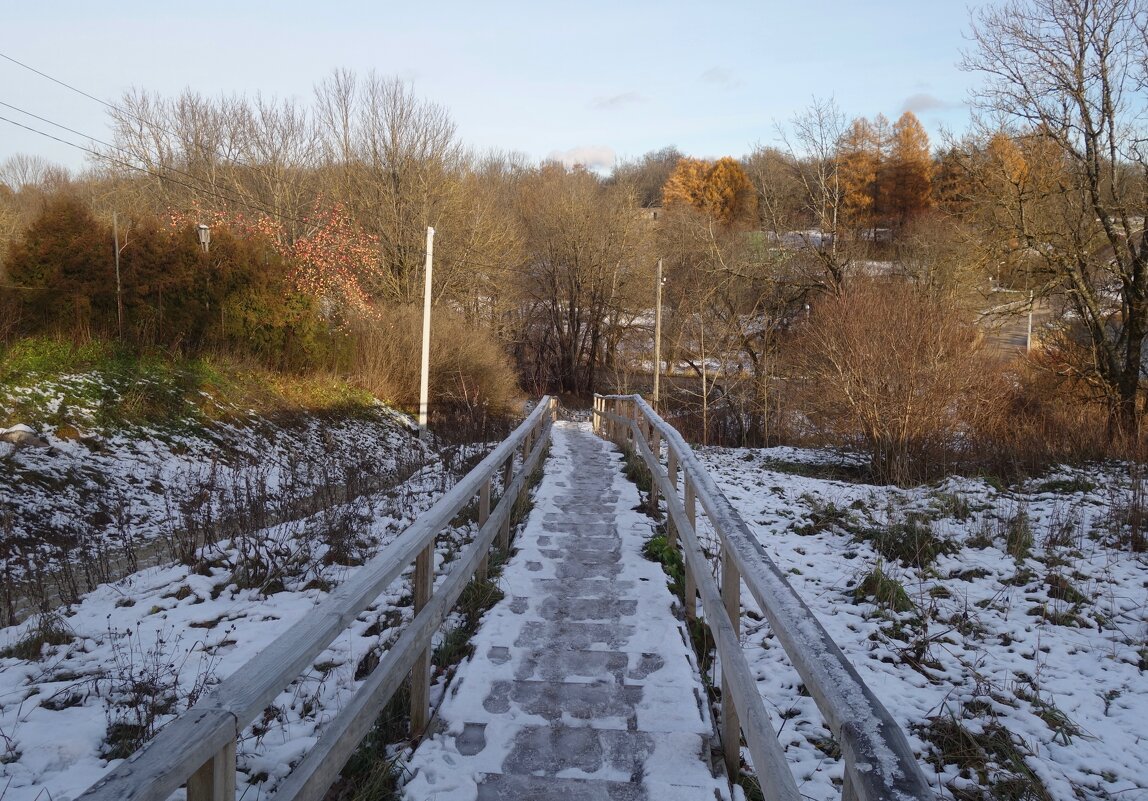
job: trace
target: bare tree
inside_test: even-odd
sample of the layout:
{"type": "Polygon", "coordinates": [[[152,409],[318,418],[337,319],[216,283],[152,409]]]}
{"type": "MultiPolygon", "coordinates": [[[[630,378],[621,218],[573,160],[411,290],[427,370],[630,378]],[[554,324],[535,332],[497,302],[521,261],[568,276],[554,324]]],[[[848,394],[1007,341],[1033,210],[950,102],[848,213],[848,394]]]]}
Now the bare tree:
{"type": "Polygon", "coordinates": [[[927,479],[959,441],[966,410],[976,406],[984,372],[976,368],[977,334],[958,310],[900,280],[873,283],[857,280],[843,296],[822,298],[815,306],[796,358],[808,381],[806,407],[811,421],[836,441],[853,441],[869,452],[873,471],[878,478],[898,484],[927,479]]]}
{"type": "Polygon", "coordinates": [[[518,342],[519,362],[534,374],[534,382],[577,393],[594,391],[599,369],[617,354],[614,349],[634,309],[651,304],[653,259],[647,248],[650,227],[638,212],[636,197],[627,186],[605,186],[595,175],[579,168],[569,171],[557,163],[547,163],[523,181],[519,193],[519,208],[525,239],[525,261],[522,267],[526,298],[518,342]]]}
{"type": "Polygon", "coordinates": [[[973,18],[973,50],[964,58],[964,68],[984,73],[988,80],[978,95],[981,107],[1011,125],[1016,134],[1035,137],[1054,146],[1063,163],[1052,201],[1059,219],[1043,231],[1039,215],[1018,217],[1014,231],[1031,253],[1039,256],[1083,322],[1092,357],[1084,372],[1105,393],[1109,406],[1109,433],[1113,439],[1138,436],[1142,411],[1138,407],[1144,340],[1148,330],[1148,247],[1142,235],[1148,162],[1143,146],[1148,85],[1145,6],[1138,0],[1011,0],[999,6],[983,9],[973,18]]]}

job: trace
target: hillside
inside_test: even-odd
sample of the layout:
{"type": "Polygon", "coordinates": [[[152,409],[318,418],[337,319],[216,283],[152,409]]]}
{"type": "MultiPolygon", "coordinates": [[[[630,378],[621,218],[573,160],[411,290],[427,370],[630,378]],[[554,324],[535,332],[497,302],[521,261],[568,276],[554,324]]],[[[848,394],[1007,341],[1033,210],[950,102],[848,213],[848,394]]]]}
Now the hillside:
{"type": "Polygon", "coordinates": [[[368,490],[393,486],[426,465],[443,461],[415,437],[410,420],[336,379],[285,376],[222,361],[181,361],[94,344],[78,348],[58,342],[27,340],[10,348],[0,362],[0,428],[32,429],[35,441],[20,446],[0,440],[0,575],[4,576],[3,613],[10,623],[40,606],[73,600],[96,585],[148,565],[175,560],[193,561],[196,550],[219,540],[259,530],[271,524],[326,512],[368,490]]]}
{"type": "MultiPolygon", "coordinates": [[[[1143,722],[1148,716],[1148,555],[1145,540],[1145,478],[1138,466],[1116,464],[1058,471],[1011,487],[958,477],[910,490],[867,484],[856,477],[863,472],[852,459],[831,452],[778,448],[762,450],[707,448],[699,455],[794,587],[907,733],[937,783],[954,799],[1124,799],[1148,797],[1148,767],[1144,762],[1143,722]]],[[[770,701],[803,795],[818,799],[839,798],[840,753],[810,698],[801,696],[800,680],[756,609],[749,608],[744,645],[759,669],[761,693],[770,701]]]]}

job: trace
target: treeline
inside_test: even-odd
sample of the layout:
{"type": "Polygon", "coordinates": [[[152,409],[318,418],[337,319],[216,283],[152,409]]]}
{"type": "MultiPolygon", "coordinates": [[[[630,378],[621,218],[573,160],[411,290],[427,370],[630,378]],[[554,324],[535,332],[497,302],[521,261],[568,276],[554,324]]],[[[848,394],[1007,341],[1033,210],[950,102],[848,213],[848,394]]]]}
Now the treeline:
{"type": "Polygon", "coordinates": [[[434,226],[435,385],[442,401],[474,408],[508,403],[514,386],[529,391],[649,390],[654,361],[652,330],[656,264],[663,266],[665,403],[700,440],[754,444],[823,436],[869,449],[877,473],[904,482],[951,464],[1037,465],[1051,459],[1136,451],[1140,441],[1142,344],[1148,328],[1148,273],[1142,227],[1146,184],[1130,109],[1148,82],[1131,80],[1147,61],[1121,1],[1102,12],[1124,31],[1121,54],[1098,46],[1065,51],[1066,32],[1095,20],[1070,2],[1052,30],[1025,16],[1060,0],[1024,0],[1007,17],[988,10],[979,16],[969,66],[991,76],[981,101],[995,122],[935,149],[915,116],[847,120],[833,103],[817,102],[789,122],[786,145],[710,162],[667,148],[618,166],[609,177],[555,163],[533,164],[514,154],[475,154],[461,145],[448,113],[398,81],[337,71],[318,85],[312,102],[128,93],[113,112],[113,147],[82,177],[70,180],[27,159],[7,163],[0,195],[0,237],[6,238],[4,335],[114,336],[169,348],[234,350],[288,369],[342,369],[382,396],[404,404],[412,401],[427,228],[434,226]],[[1025,314],[1035,301],[1055,325],[1039,330],[1040,346],[1021,367],[985,357],[985,310],[1025,314]],[[116,291],[110,220],[120,225],[120,290],[116,291]],[[1019,70],[1001,68],[1007,52],[1034,54],[1019,70]],[[1088,77],[1124,70],[1126,79],[1105,89],[1088,77]],[[212,230],[211,250],[203,252],[194,234],[201,223],[212,230]],[[1122,102],[1096,104],[1117,89],[1122,102]]]}

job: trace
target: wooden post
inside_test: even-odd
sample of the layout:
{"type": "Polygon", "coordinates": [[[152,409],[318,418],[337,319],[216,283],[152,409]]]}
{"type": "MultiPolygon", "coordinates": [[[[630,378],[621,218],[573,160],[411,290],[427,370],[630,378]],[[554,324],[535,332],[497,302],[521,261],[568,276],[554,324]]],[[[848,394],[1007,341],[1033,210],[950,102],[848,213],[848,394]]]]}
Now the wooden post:
{"type": "MultiPolygon", "coordinates": [[[[697,591],[696,578],[688,567],[688,560],[682,560],[685,564],[685,590],[684,594],[686,618],[689,622],[696,618],[696,595],[697,591]]],[[[687,473],[684,481],[685,485],[684,506],[686,515],[693,530],[697,535],[695,490],[691,479],[687,473]]]]}
{"type": "Polygon", "coordinates": [[[844,775],[841,797],[841,801],[858,801],[859,797],[856,791],[853,777],[853,773],[847,765],[844,775]]]}
{"type": "MultiPolygon", "coordinates": [[[[674,496],[676,500],[677,495],[676,486],[677,488],[678,460],[676,452],[672,446],[668,447],[667,473],[671,486],[674,487],[674,496]]],[[[667,516],[667,542],[670,547],[677,547],[676,544],[678,536],[672,517],[667,516]]]]}
{"type": "MultiPolygon", "coordinates": [[[[738,714],[726,676],[726,665],[722,664],[722,739],[727,775],[737,776],[740,769],[740,728],[738,714]]],[[[722,549],[721,570],[721,594],[727,616],[731,622],[734,633],[738,634],[740,630],[740,576],[732,556],[727,547],[722,549]]]]}
{"type": "MultiPolygon", "coordinates": [[[[649,422],[649,445],[654,458],[655,465],[660,469],[660,436],[658,430],[654,427],[652,422],[649,422]]],[[[651,515],[652,513],[656,519],[659,511],[659,492],[656,480],[652,480],[649,500],[651,515]]],[[[654,472],[654,468],[650,469],[654,472]]]]}
{"type": "MultiPolygon", "coordinates": [[[[491,479],[489,475],[483,484],[479,494],[478,525],[480,530],[490,517],[491,495],[491,479]]],[[[488,575],[489,561],[489,551],[483,557],[476,570],[475,576],[477,581],[485,581],[488,575]]]]}
{"type": "Polygon", "coordinates": [[[188,778],[186,790],[187,801],[234,801],[236,794],[236,743],[232,739],[223,749],[188,778]]]}
{"type": "MultiPolygon", "coordinates": [[[[509,513],[505,518],[498,537],[498,547],[505,558],[509,555],[511,516],[509,513]]],[[[507,497],[514,475],[513,469],[514,465],[513,454],[511,454],[505,463],[503,469],[503,496],[507,497]]]]}
{"type": "Polygon", "coordinates": [[[593,397],[592,406],[592,430],[595,435],[600,435],[600,417],[599,413],[601,400],[599,395],[595,394],[593,397]]]}
{"type": "MultiPolygon", "coordinates": [[[[411,736],[421,735],[425,730],[429,721],[430,658],[431,654],[429,643],[415,661],[411,673],[411,736]]],[[[433,541],[416,557],[413,592],[414,612],[416,616],[429,602],[432,594],[434,577],[433,564],[435,545],[433,541]]]]}

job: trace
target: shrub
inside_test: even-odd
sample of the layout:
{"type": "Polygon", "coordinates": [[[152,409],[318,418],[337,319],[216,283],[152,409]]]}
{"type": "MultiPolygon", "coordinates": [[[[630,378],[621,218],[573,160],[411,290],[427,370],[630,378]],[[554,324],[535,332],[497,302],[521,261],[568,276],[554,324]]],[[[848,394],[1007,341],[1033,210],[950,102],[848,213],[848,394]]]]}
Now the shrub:
{"type": "MultiPolygon", "coordinates": [[[[520,396],[510,360],[490,333],[470,324],[451,309],[439,306],[433,310],[430,362],[431,407],[487,412],[496,415],[513,410],[520,396]]],[[[353,366],[357,381],[373,394],[403,408],[417,412],[420,366],[422,310],[411,306],[378,307],[376,318],[357,318],[349,322],[348,330],[353,346],[353,366]]]]}
{"type": "Polygon", "coordinates": [[[838,441],[857,442],[867,451],[875,478],[900,485],[926,479],[952,462],[964,421],[974,416],[981,399],[982,374],[976,333],[958,308],[899,281],[858,281],[840,296],[829,297],[816,305],[798,349],[803,354],[798,366],[807,377],[805,404],[811,421],[824,433],[838,441]]]}

